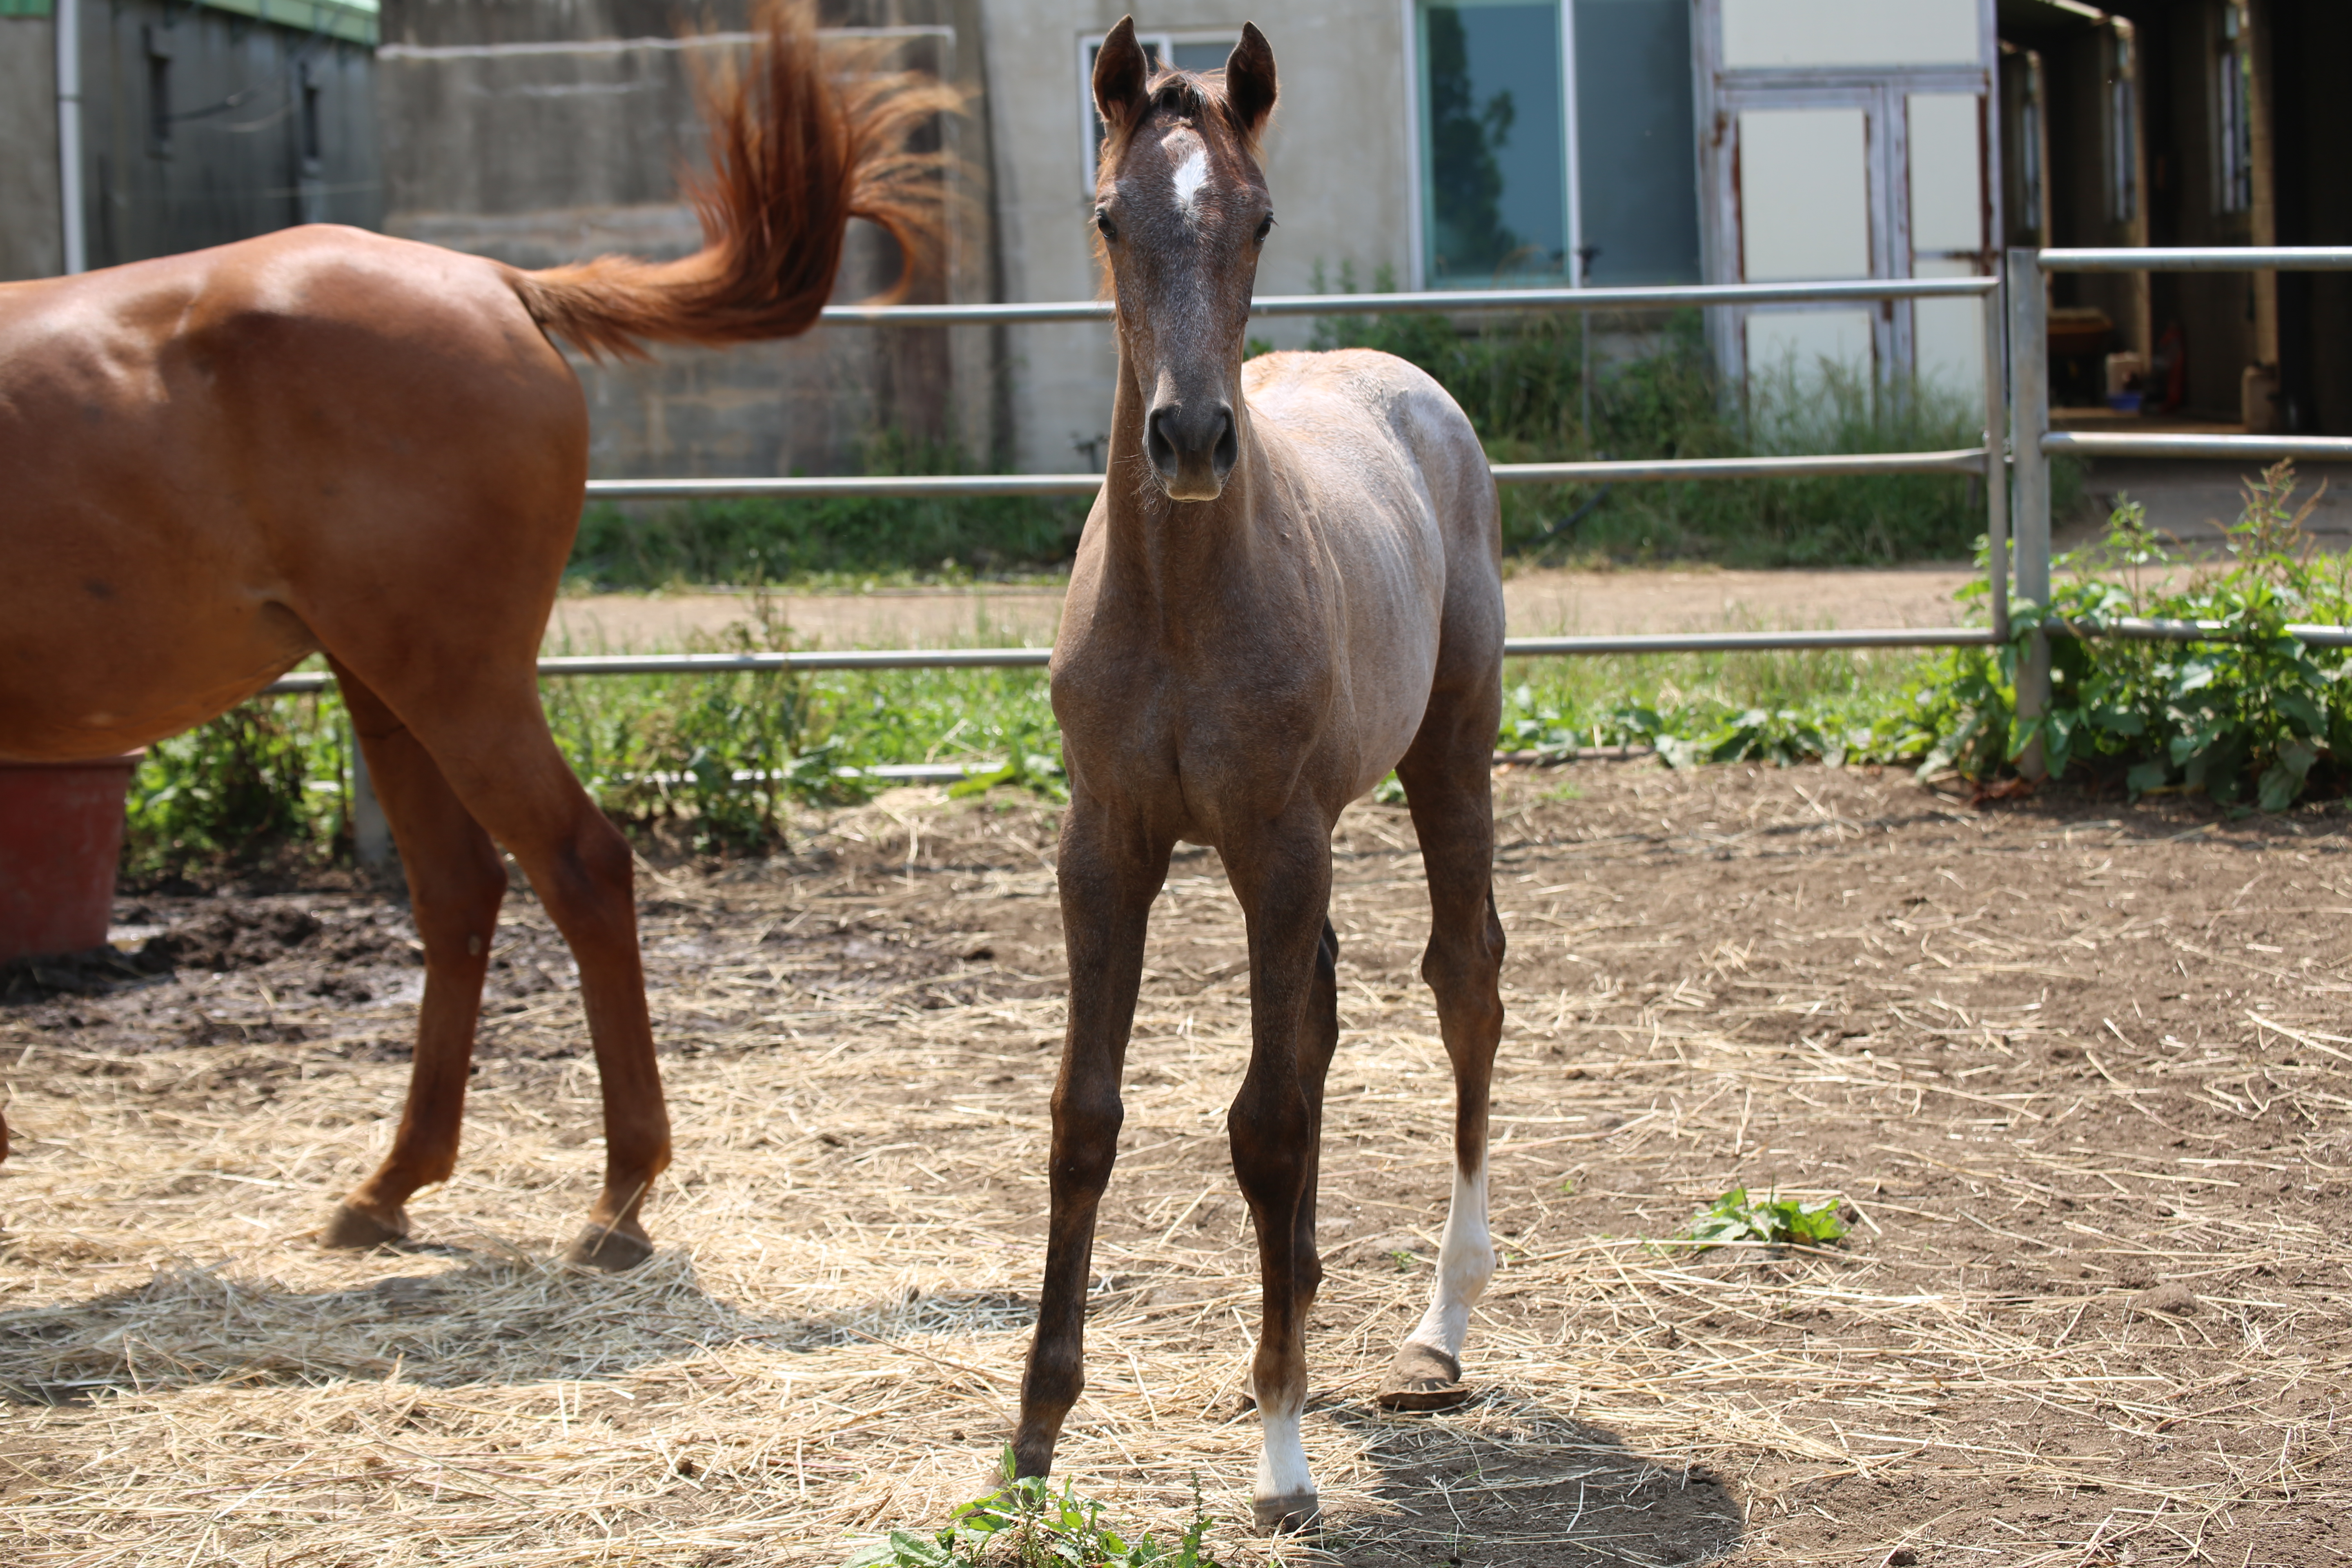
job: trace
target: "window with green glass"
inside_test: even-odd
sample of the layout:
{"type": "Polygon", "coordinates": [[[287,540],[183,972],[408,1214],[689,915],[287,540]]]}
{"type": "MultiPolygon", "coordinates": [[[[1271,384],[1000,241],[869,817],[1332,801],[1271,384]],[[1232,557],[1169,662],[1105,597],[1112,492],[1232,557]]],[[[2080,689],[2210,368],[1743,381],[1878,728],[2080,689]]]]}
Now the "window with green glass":
{"type": "Polygon", "coordinates": [[[1570,235],[1560,0],[1422,0],[1419,16],[1426,278],[1432,288],[1479,288],[1503,283],[1559,282],[1568,278],[1570,235]]]}

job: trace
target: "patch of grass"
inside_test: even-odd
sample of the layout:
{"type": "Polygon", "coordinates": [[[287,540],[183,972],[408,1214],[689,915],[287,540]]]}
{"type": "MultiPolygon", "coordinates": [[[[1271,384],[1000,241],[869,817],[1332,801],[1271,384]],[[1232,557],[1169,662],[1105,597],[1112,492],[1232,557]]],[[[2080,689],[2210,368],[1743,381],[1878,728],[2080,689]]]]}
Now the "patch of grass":
{"type": "Polygon", "coordinates": [[[1839,761],[1882,760],[1888,751],[1887,716],[1900,713],[1928,658],[1904,650],[1827,650],[1619,656],[1523,661],[1508,673],[1499,747],[1566,757],[1585,746],[1652,745],[1674,766],[1706,762],[1764,761],[1783,763],[1822,756],[1839,761]]]}
{"type": "MultiPolygon", "coordinates": [[[[573,583],[602,588],[648,588],[680,584],[749,584],[856,580],[953,580],[1056,566],[1071,555],[1088,504],[1081,498],[1012,497],[929,499],[844,497],[801,500],[743,499],[691,502],[654,510],[627,510],[609,503],[589,508],[582,521],[567,574],[573,583]]],[[[866,444],[860,467],[868,475],[951,474],[974,470],[954,447],[887,432],[866,444]]]]}
{"type": "MultiPolygon", "coordinates": [[[[1066,1481],[1057,1493],[1044,1477],[1011,1480],[1003,1489],[957,1508],[946,1526],[931,1533],[898,1529],[852,1554],[843,1568],[1216,1568],[1203,1542],[1208,1525],[1195,1482],[1192,1518],[1185,1531],[1166,1547],[1147,1532],[1131,1541],[1102,1522],[1102,1504],[1077,1495],[1066,1481]]],[[[1009,1446],[1002,1455],[1004,1473],[1011,1473],[1013,1458],[1009,1446]]]]}
{"type": "Polygon", "coordinates": [[[1780,1246],[1820,1247],[1837,1244],[1851,1228],[1838,1213],[1842,1200],[1835,1196],[1809,1203],[1774,1196],[1752,1197],[1745,1187],[1731,1190],[1695,1215],[1679,1239],[1701,1249],[1736,1242],[1780,1246]]]}
{"type": "MultiPolygon", "coordinates": [[[[1820,650],[1609,657],[1518,661],[1508,670],[1499,748],[1559,757],[1587,746],[1648,745],[1674,767],[1742,762],[1918,763],[1923,778],[1949,771],[1982,782],[2011,767],[2038,741],[2053,775],[2088,771],[2133,793],[2201,793],[2233,810],[2280,810],[2309,794],[2342,794],[2352,774],[2352,658],[2287,636],[2289,623],[2352,624],[2352,560],[2315,552],[2287,464],[2252,482],[2225,565],[2181,578],[2133,506],[2118,510],[2102,543],[2063,559],[2053,605],[2015,604],[2013,644],[1942,651],[1820,650]],[[2125,616],[2214,622],[2210,639],[2183,644],[2053,636],[2054,700],[2039,720],[2016,716],[2016,679],[2027,640],[2036,628],[2094,627],[2125,616]]],[[[664,835],[708,857],[761,852],[781,841],[786,802],[855,799],[872,785],[842,771],[903,763],[987,763],[959,794],[1013,785],[1061,799],[1066,784],[1044,671],[1024,668],[659,676],[547,681],[543,698],[559,746],[598,800],[626,826],[664,835]]],[[[340,704],[330,695],[263,700],[152,749],[134,782],[124,866],[133,878],[335,853],[347,839],[349,751],[340,704]]],[[[700,650],[786,647],[794,640],[769,601],[754,595],[747,620],[700,650]]],[[[1392,775],[1374,792],[1386,804],[1404,798],[1392,775]]],[[[1984,584],[1960,591],[1980,616],[1984,584]]]]}

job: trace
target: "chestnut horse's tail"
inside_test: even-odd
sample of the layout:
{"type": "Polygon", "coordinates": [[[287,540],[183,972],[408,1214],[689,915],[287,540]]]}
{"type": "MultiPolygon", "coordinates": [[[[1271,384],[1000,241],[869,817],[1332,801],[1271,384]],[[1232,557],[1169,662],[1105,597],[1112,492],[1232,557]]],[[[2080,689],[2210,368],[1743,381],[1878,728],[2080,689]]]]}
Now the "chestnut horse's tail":
{"type": "Polygon", "coordinates": [[[667,264],[614,256],[535,272],[509,269],[508,280],[534,321],[591,355],[645,356],[645,340],[719,344],[793,335],[813,325],[832,290],[849,218],[867,218],[893,235],[904,258],[900,286],[934,258],[940,244],[946,155],[909,145],[937,114],[961,107],[956,90],[931,78],[875,69],[873,53],[845,50],[822,62],[813,9],[805,0],[769,0],[760,7],[760,40],[749,70],[715,70],[702,79],[699,95],[709,131],[710,169],[688,186],[705,233],[701,250],[667,264]]]}

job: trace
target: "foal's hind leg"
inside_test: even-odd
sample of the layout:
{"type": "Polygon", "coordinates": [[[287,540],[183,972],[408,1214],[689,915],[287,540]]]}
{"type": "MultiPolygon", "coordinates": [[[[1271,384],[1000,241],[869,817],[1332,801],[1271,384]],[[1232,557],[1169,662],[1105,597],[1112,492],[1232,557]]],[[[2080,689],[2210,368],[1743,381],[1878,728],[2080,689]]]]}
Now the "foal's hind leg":
{"type": "Polygon", "coordinates": [[[425,946],[426,974],[408,1097],[392,1149],[378,1170],[338,1205],[320,1237],[327,1247],[366,1247],[404,1237],[410,1229],[404,1204],[421,1186],[447,1180],[454,1169],[483,982],[507,878],[494,844],[464,807],[429,753],[369,688],[339,666],[339,686],[403,859],[418,933],[425,946]]]}
{"type": "Polygon", "coordinates": [[[1448,700],[1442,694],[1399,769],[1423,852],[1433,907],[1433,930],[1422,973],[1433,989],[1456,1087],[1455,1163],[1452,1198],[1429,1308],[1397,1352],[1374,1397],[1385,1407],[1402,1409],[1443,1409],[1467,1397],[1459,1363],[1470,1313],[1496,1267],[1487,1225],[1486,1149],[1492,1067],[1503,1024],[1498,975],[1506,944],[1492,897],[1491,750],[1499,715],[1498,688],[1448,700]]]}

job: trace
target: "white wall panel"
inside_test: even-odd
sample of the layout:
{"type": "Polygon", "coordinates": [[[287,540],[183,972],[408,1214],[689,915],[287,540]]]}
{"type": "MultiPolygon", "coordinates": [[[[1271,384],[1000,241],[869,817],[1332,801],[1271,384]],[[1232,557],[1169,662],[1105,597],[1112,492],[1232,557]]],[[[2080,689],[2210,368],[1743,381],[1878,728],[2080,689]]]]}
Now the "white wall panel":
{"type": "Polygon", "coordinates": [[[1978,0],[1721,0],[1723,66],[1733,69],[1815,67],[1975,65],[1982,63],[1985,47],[1978,0]]]}
{"type": "Polygon", "coordinates": [[[1860,107],[1744,110],[1738,117],[1739,195],[1743,277],[1750,282],[1861,278],[1872,275],[1866,114],[1860,107]]]}
{"type": "Polygon", "coordinates": [[[1976,252],[1985,248],[1985,206],[1978,95],[1970,93],[1913,93],[1908,96],[1910,237],[1915,252],[1976,252]]]}

